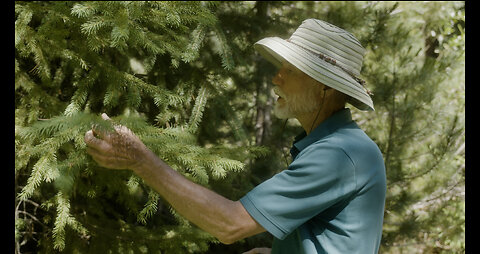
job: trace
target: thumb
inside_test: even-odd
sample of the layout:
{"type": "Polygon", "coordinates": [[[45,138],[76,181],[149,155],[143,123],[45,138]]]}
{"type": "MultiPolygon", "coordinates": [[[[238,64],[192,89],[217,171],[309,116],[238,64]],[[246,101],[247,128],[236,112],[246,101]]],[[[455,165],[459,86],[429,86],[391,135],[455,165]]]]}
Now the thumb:
{"type": "MultiPolygon", "coordinates": [[[[108,121],[111,123],[112,123],[112,121],[106,113],[102,113],[101,116],[103,120],[108,121]]],[[[120,130],[122,126],[117,124],[113,124],[113,127],[115,131],[119,131],[120,130]]]]}
{"type": "Polygon", "coordinates": [[[111,120],[106,113],[102,113],[101,116],[103,120],[111,120]]]}

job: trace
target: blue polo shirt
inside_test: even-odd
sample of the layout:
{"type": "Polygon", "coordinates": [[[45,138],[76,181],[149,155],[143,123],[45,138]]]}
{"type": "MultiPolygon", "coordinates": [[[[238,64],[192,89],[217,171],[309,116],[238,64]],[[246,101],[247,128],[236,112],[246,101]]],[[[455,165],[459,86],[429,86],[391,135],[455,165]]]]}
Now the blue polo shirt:
{"type": "Polygon", "coordinates": [[[378,252],[381,238],[386,189],[386,178],[383,157],[378,147],[352,120],[350,110],[345,108],[335,113],[324,121],[307,136],[305,131],[295,139],[291,152],[294,159],[289,167],[256,187],[239,200],[253,218],[275,237],[273,242],[272,253],[294,254],[299,253],[350,253],[369,254],[378,252]]]}

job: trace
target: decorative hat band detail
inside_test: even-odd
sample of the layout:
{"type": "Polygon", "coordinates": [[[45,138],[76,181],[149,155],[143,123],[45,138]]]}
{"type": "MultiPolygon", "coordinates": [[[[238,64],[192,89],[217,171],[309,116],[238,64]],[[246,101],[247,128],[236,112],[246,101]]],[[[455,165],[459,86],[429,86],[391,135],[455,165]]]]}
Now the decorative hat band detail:
{"type": "Polygon", "coordinates": [[[286,41],[295,45],[301,48],[318,57],[326,62],[338,67],[353,78],[356,81],[362,85],[362,86],[371,97],[374,94],[366,88],[366,82],[362,79],[353,74],[352,72],[343,67],[339,65],[335,59],[326,55],[319,53],[313,51],[298,44],[293,42],[289,39],[286,39],[286,41]]]}

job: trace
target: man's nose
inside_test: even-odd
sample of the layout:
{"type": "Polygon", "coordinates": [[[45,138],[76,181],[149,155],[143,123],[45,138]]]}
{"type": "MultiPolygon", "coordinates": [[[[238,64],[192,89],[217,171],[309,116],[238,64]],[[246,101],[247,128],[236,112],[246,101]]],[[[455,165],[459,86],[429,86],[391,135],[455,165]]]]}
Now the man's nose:
{"type": "Polygon", "coordinates": [[[278,71],[276,75],[272,78],[272,83],[276,85],[281,85],[283,82],[282,75],[281,71],[278,71]]]}

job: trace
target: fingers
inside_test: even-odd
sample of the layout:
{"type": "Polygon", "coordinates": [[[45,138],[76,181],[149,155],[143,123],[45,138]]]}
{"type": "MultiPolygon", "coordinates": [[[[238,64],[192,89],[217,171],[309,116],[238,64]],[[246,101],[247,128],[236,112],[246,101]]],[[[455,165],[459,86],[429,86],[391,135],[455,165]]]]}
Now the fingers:
{"type": "Polygon", "coordinates": [[[111,120],[106,113],[102,113],[101,116],[103,120],[111,120]]]}
{"type": "Polygon", "coordinates": [[[106,130],[105,131],[105,127],[102,128],[101,126],[93,125],[91,130],[94,137],[97,137],[103,140],[109,140],[111,134],[106,130]]]}
{"type": "MultiPolygon", "coordinates": [[[[124,130],[128,129],[127,127],[120,125],[114,124],[114,129],[118,132],[120,130],[124,130]]],[[[102,113],[101,116],[103,120],[107,121],[111,121],[111,120],[107,114],[106,113],[102,113]]],[[[105,133],[99,133],[102,135],[107,138],[108,132],[103,132],[105,133]]]]}
{"type": "MultiPolygon", "coordinates": [[[[92,126],[93,134],[104,140],[108,140],[110,137],[110,133],[99,126],[95,125],[92,126]]],[[[101,116],[102,119],[106,121],[112,121],[106,113],[102,113],[101,116]]],[[[115,130],[117,129],[116,125],[115,127],[114,125],[115,130]]]]}
{"type": "Polygon", "coordinates": [[[87,145],[87,146],[99,151],[107,151],[111,148],[109,144],[103,140],[95,137],[94,134],[95,133],[99,134],[98,133],[92,129],[92,130],[87,131],[84,137],[84,140],[87,145]]]}
{"type": "Polygon", "coordinates": [[[90,147],[87,147],[87,152],[100,166],[105,167],[108,165],[109,158],[106,156],[101,154],[96,150],[90,147]]]}
{"type": "Polygon", "coordinates": [[[128,160],[124,158],[114,157],[107,155],[105,155],[94,149],[90,147],[87,147],[87,153],[91,155],[94,160],[95,161],[101,166],[106,168],[115,169],[126,169],[129,162],[128,160]]]}
{"type": "MultiPolygon", "coordinates": [[[[109,131],[105,128],[102,128],[102,125],[94,125],[91,130],[90,130],[85,133],[84,140],[87,146],[86,151],[100,166],[113,169],[127,169],[136,165],[135,156],[131,149],[140,147],[144,144],[140,141],[141,145],[137,144],[139,140],[127,127],[120,125],[114,126],[114,130],[109,131]]],[[[107,114],[103,113],[101,116],[104,121],[111,121],[107,114]]]]}

